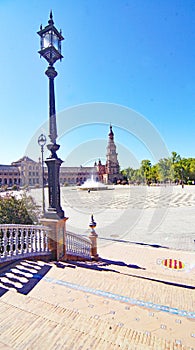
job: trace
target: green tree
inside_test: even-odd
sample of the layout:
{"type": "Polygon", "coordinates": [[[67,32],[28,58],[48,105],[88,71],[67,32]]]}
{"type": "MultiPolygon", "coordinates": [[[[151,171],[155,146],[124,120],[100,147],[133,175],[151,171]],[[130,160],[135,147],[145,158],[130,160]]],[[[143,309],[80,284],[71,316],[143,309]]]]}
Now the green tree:
{"type": "Polygon", "coordinates": [[[195,180],[195,158],[190,158],[189,161],[189,172],[188,176],[190,180],[195,180]]]}
{"type": "Polygon", "coordinates": [[[174,151],[171,153],[170,162],[171,160],[170,177],[171,181],[176,182],[179,180],[181,180],[182,174],[183,174],[181,168],[182,170],[181,158],[179,154],[176,154],[178,153],[174,151]]]}
{"type": "Polygon", "coordinates": [[[141,162],[140,173],[144,181],[148,183],[151,181],[151,161],[149,160],[142,160],[141,162]]]}
{"type": "Polygon", "coordinates": [[[151,167],[150,175],[150,179],[152,183],[156,183],[159,182],[159,178],[158,165],[156,164],[151,167]]]}
{"type": "Polygon", "coordinates": [[[172,164],[178,163],[181,159],[181,157],[178,153],[177,155],[177,152],[173,151],[171,153],[171,158],[172,164]]]}
{"type": "Polygon", "coordinates": [[[169,158],[162,158],[164,159],[160,159],[157,165],[158,171],[158,177],[160,182],[165,182],[170,181],[171,177],[171,162],[169,158]]]}
{"type": "Polygon", "coordinates": [[[4,197],[0,197],[0,224],[33,224],[38,222],[38,208],[35,204],[32,198],[32,197],[24,195],[23,197],[18,199],[12,195],[8,195],[4,197]]]}
{"type": "Polygon", "coordinates": [[[121,173],[123,176],[124,180],[128,180],[126,181],[131,182],[136,181],[135,176],[135,174],[136,170],[132,168],[128,167],[127,169],[123,169],[121,172],[121,173]]]}
{"type": "Polygon", "coordinates": [[[158,163],[152,166],[150,160],[142,160],[141,165],[139,169],[133,169],[129,167],[123,170],[122,174],[123,174],[125,179],[129,180],[131,183],[135,183],[148,182],[146,183],[155,182],[167,182],[192,183],[192,181],[195,181],[195,158],[183,158],[176,152],[172,152],[170,157],[166,158],[160,159],[158,163]]]}

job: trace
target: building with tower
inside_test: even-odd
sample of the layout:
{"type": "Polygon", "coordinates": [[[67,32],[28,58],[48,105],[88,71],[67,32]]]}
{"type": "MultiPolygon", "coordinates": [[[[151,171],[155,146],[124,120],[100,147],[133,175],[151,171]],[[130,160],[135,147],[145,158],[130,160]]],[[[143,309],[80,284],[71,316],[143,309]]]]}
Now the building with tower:
{"type": "Polygon", "coordinates": [[[122,180],[123,177],[120,173],[120,168],[118,158],[118,154],[116,151],[116,146],[114,140],[114,134],[112,129],[112,125],[110,125],[110,130],[108,136],[108,142],[106,152],[106,163],[104,166],[99,159],[99,162],[94,164],[97,168],[97,171],[99,176],[99,180],[104,183],[106,184],[113,183],[117,183],[118,180],[122,180]]]}
{"type": "MultiPolygon", "coordinates": [[[[118,180],[122,180],[124,178],[120,173],[120,168],[118,158],[118,154],[116,151],[116,146],[114,140],[114,134],[112,128],[112,124],[110,127],[108,137],[108,141],[106,151],[106,164],[102,164],[101,160],[95,162],[94,166],[90,166],[68,167],[61,166],[60,170],[59,179],[61,186],[68,185],[73,185],[83,184],[86,180],[91,178],[92,176],[94,180],[107,184],[117,183],[118,180]]],[[[5,185],[10,186],[17,185],[21,187],[26,186],[37,187],[42,185],[42,172],[40,158],[38,162],[37,162],[26,156],[25,156],[18,160],[14,162],[10,165],[0,165],[0,187],[5,185]]],[[[44,181],[46,185],[48,182],[48,170],[46,166],[44,169],[44,181]]]]}

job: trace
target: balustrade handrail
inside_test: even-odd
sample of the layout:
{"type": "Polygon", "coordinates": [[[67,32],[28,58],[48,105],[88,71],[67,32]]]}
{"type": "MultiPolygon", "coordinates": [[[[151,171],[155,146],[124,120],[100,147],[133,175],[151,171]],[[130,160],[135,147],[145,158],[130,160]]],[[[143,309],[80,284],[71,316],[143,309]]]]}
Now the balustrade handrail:
{"type": "Polygon", "coordinates": [[[13,224],[0,224],[0,262],[3,262],[20,258],[46,254],[49,253],[48,240],[48,234],[49,228],[41,225],[35,225],[13,224]]]}
{"type": "Polygon", "coordinates": [[[48,230],[46,231],[50,230],[50,228],[42,225],[36,225],[20,224],[0,224],[0,229],[5,227],[16,228],[20,227],[23,228],[30,228],[41,229],[48,230]]]}
{"type": "MultiPolygon", "coordinates": [[[[47,254],[50,254],[49,247],[49,231],[51,230],[49,227],[41,225],[34,225],[12,224],[0,224],[0,264],[11,260],[28,257],[39,256],[47,254]]],[[[91,258],[91,252],[92,244],[90,239],[69,231],[66,231],[65,236],[65,252],[67,256],[74,256],[83,257],[89,259],[91,258]]]]}
{"type": "Polygon", "coordinates": [[[91,244],[91,242],[89,238],[81,236],[80,234],[77,234],[70,231],[66,231],[66,234],[69,235],[73,236],[74,237],[84,241],[90,244],[91,244]]]}
{"type": "Polygon", "coordinates": [[[81,235],[68,231],[66,233],[66,245],[65,243],[66,251],[66,255],[80,256],[81,257],[90,258],[91,256],[91,241],[87,238],[81,236],[81,235]]]}

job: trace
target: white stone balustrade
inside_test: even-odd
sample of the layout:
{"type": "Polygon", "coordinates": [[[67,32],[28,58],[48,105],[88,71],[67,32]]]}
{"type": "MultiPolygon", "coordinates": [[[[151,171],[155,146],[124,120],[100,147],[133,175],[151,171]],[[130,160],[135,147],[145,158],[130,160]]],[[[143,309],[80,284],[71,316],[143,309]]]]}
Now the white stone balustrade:
{"type": "Polygon", "coordinates": [[[66,254],[69,255],[78,256],[83,257],[89,259],[91,258],[91,243],[89,239],[82,237],[74,233],[67,231],[66,234],[65,242],[66,248],[66,254]]]}
{"type": "Polygon", "coordinates": [[[48,233],[49,229],[45,226],[33,225],[6,224],[5,224],[0,224],[0,263],[7,261],[16,259],[21,257],[27,257],[39,255],[43,255],[49,253],[48,244],[48,233]]]}

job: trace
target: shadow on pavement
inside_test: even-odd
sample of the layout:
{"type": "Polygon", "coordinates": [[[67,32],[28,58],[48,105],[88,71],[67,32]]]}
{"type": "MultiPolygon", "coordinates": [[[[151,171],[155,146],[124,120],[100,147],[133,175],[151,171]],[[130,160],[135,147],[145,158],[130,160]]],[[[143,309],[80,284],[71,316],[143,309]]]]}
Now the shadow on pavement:
{"type": "Polygon", "coordinates": [[[81,262],[77,261],[70,261],[71,266],[66,265],[66,267],[72,267],[71,265],[75,266],[94,270],[98,271],[111,272],[120,273],[125,275],[129,275],[121,272],[115,269],[107,268],[107,266],[112,265],[124,267],[127,267],[133,269],[139,269],[144,270],[146,269],[137,265],[131,264],[127,264],[121,261],[110,260],[106,259],[100,258],[98,262],[92,261],[87,261],[81,262]]]}
{"type": "Polygon", "coordinates": [[[147,246],[155,248],[158,248],[171,249],[167,246],[163,246],[158,244],[146,243],[141,242],[129,241],[120,239],[108,238],[102,237],[98,237],[98,239],[102,240],[106,240],[116,242],[128,244],[132,244],[141,245],[147,246]]]}
{"type": "Polygon", "coordinates": [[[188,289],[193,289],[191,290],[195,289],[195,286],[188,285],[175,282],[173,282],[162,280],[152,278],[143,276],[131,275],[130,274],[127,276],[136,277],[134,278],[139,278],[155,282],[161,283],[172,286],[188,289]]]}
{"type": "Polygon", "coordinates": [[[0,297],[4,295],[7,291],[7,289],[0,287],[0,297]]]}
{"type": "Polygon", "coordinates": [[[58,261],[54,263],[56,267],[64,269],[66,267],[72,268],[76,268],[76,266],[65,263],[62,263],[58,261]]]}
{"type": "Polygon", "coordinates": [[[100,261],[104,264],[103,266],[111,265],[122,266],[135,269],[140,269],[145,270],[146,268],[141,267],[137,265],[131,264],[127,264],[121,261],[117,261],[108,259],[103,259],[103,257],[100,261]]]}
{"type": "MultiPolygon", "coordinates": [[[[18,293],[26,295],[34,288],[37,284],[47,273],[51,268],[48,264],[36,262],[28,260],[22,260],[10,265],[6,270],[5,267],[1,273],[0,269],[0,281],[2,289],[8,290],[11,289],[15,289],[18,293]]],[[[0,294],[1,297],[4,293],[0,294]]]]}
{"type": "MultiPolygon", "coordinates": [[[[106,266],[110,265],[123,266],[134,269],[142,270],[146,270],[146,268],[140,267],[136,265],[130,264],[129,265],[124,263],[124,262],[104,259],[100,259],[98,262],[92,261],[81,262],[69,261],[70,264],[74,266],[89,269],[98,271],[111,272],[118,273],[126,276],[129,277],[137,278],[150,281],[164,284],[177,287],[194,290],[195,286],[183,284],[181,283],[173,282],[161,279],[162,280],[153,278],[141,275],[132,274],[123,272],[108,268],[106,266]]],[[[71,266],[66,266],[69,267],[71,266]]]]}

